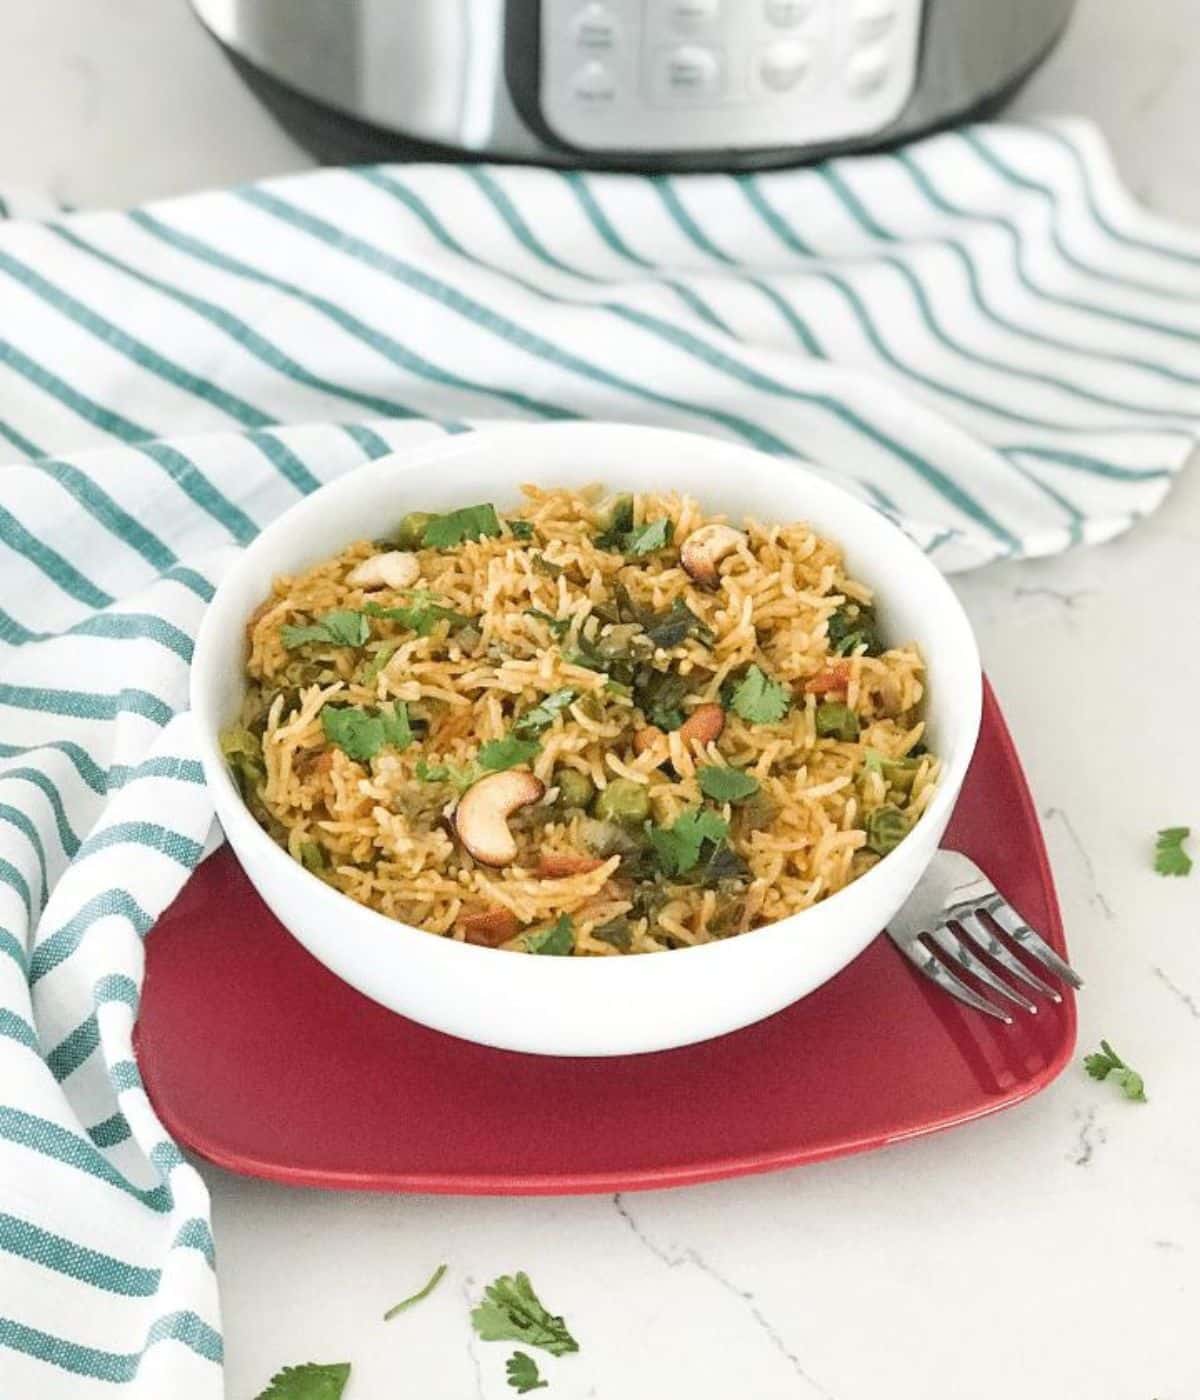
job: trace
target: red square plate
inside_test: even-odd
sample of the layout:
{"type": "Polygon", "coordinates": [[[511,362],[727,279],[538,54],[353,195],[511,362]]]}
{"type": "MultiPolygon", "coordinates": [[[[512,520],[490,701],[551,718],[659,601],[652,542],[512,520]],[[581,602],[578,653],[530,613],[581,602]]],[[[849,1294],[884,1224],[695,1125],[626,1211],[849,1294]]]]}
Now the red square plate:
{"type": "MultiPolygon", "coordinates": [[[[154,1106],[177,1141],[224,1168],[295,1185],[373,1190],[463,1193],[583,1193],[671,1186],[788,1166],[868,1149],[958,1124],[1018,1102],[1048,1084],[1065,1067],[1076,1038],[1072,995],[1006,1027],[957,1004],[922,978],[882,936],[830,982],[802,1001],[753,1027],[695,1047],[623,1059],[549,1059],[483,1048],[421,1027],[367,1000],[317,963],[271,916],[227,849],[204,863],[148,939],[146,980],[138,1033],[140,1064],[154,1106]]],[[[1065,956],[1063,931],[1035,811],[995,698],[986,691],[981,739],[946,841],[976,859],[1025,917],[1065,956]]]]}

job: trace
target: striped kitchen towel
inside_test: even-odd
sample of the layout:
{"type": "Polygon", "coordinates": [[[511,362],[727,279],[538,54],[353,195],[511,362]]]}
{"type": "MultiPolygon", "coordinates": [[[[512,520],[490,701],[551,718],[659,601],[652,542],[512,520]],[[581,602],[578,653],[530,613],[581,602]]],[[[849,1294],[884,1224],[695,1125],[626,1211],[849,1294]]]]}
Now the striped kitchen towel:
{"type": "Polygon", "coordinates": [[[14,218],[0,227],[0,1396],[47,1400],[105,1395],[184,1400],[221,1394],[221,1336],[205,1186],[157,1122],[131,1046],[142,972],[142,938],[216,838],[183,713],[192,640],[212,587],[241,546],[304,493],[371,457],[488,419],[609,418],[668,424],[746,442],[840,480],[901,523],[948,571],[1109,538],[1160,503],[1200,428],[1200,238],[1136,209],[1091,128],[1068,123],[1031,127],[992,125],[937,136],[896,152],[768,175],[653,178],[474,166],[328,171],[116,213],[14,218]]]}

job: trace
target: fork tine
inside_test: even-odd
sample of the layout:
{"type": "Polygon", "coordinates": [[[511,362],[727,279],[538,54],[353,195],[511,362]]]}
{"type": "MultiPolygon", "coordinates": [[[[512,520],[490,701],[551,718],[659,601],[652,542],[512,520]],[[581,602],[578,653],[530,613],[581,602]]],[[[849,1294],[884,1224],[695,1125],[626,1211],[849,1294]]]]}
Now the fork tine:
{"type": "Polygon", "coordinates": [[[956,915],[956,921],[978,946],[1010,973],[1057,1003],[1062,1001],[1060,993],[1029,970],[982,921],[977,913],[963,913],[956,915]]]}
{"type": "Polygon", "coordinates": [[[930,950],[918,940],[897,945],[916,967],[942,989],[967,1005],[1011,1025],[1013,1018],[1006,1012],[975,992],[943,966],[930,950]]]}
{"type": "Polygon", "coordinates": [[[975,953],[968,943],[957,937],[944,923],[933,928],[929,935],[946,955],[992,989],[1030,1013],[1037,1014],[1037,1005],[1022,994],[1011,987],[991,970],[975,953]]]}
{"type": "Polygon", "coordinates": [[[998,898],[996,905],[989,912],[998,925],[1033,958],[1042,964],[1073,988],[1078,989],[1083,986],[1083,980],[1071,966],[1023,920],[1013,907],[1002,898],[998,898]]]}

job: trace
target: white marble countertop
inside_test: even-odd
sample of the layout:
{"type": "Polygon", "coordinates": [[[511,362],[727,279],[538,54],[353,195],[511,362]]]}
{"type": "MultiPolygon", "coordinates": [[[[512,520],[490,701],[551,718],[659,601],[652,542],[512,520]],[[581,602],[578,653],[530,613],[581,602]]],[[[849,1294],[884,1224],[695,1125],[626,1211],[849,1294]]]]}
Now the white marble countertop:
{"type": "MultiPolygon", "coordinates": [[[[202,1168],[213,1190],[231,1398],[249,1400],[279,1365],[317,1358],[355,1363],[348,1400],[512,1396],[503,1379],[507,1346],[473,1344],[466,1303],[495,1274],[523,1267],[583,1340],[581,1356],[543,1366],[556,1400],[829,1396],[841,1400],[1193,1400],[1200,1395],[1200,1348],[1194,1339],[1200,1294],[1200,880],[1164,881],[1149,869],[1154,830],[1172,823],[1200,828],[1195,717],[1200,688],[1195,612],[1200,598],[1200,475],[1193,469],[1157,516],[1113,544],[1042,562],[996,567],[958,581],[1041,809],[1074,960],[1087,980],[1076,1064],[1028,1104],[950,1133],[845,1161],[673,1192],[558,1200],[415,1198],[289,1191],[202,1168]],[[1077,1060],[1104,1035],[1144,1073],[1151,1103],[1137,1107],[1084,1076],[1077,1060]],[[423,1307],[385,1327],[379,1315],[444,1259],[451,1274],[423,1307]]],[[[43,186],[73,205],[115,204],[302,167],[309,163],[262,112],[176,0],[2,0],[0,182],[43,186]]],[[[1016,104],[1016,112],[1080,112],[1099,120],[1134,191],[1158,211],[1200,221],[1200,22],[1192,0],[1082,0],[1071,32],[1016,104]]]]}

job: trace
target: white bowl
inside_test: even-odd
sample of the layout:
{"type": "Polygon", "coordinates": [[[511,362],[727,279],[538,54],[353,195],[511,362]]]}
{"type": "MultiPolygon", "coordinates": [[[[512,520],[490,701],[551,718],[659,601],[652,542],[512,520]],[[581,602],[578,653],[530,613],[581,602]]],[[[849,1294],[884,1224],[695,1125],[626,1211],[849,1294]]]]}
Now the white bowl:
{"type": "Polygon", "coordinates": [[[377,1002],[437,1030],[497,1047],[551,1055],[602,1056],[662,1050],[718,1036],[768,1016],[809,993],[843,968],[875,938],[923,873],[946,827],[976,742],[981,706],[981,669],[970,625],[950,586],[914,544],[875,510],[797,466],[715,439],[635,426],[571,424],[507,427],[471,433],[375,461],[333,481],[293,507],[254,541],[221,582],[200,631],[190,680],[205,775],[224,831],[249,877],[282,924],[329,969],[377,1002]],[[727,941],[633,958],[567,959],[520,956],[432,936],[359,905],[304,870],[267,836],[247,811],[219,752],[218,731],[237,714],[242,692],[246,620],[280,573],[292,574],[339,551],[354,539],[380,535],[410,509],[439,510],[487,500],[502,508],[517,502],[519,482],[575,487],[594,482],[624,490],[671,489],[696,495],[706,511],[770,521],[806,520],[845,548],[851,573],[878,590],[881,621],[889,638],[917,641],[927,662],[929,743],[943,761],[942,780],[929,808],[900,846],[850,886],[804,912],[727,941]]]}

